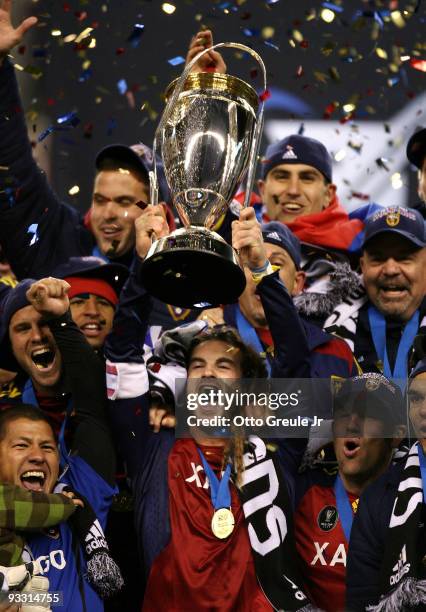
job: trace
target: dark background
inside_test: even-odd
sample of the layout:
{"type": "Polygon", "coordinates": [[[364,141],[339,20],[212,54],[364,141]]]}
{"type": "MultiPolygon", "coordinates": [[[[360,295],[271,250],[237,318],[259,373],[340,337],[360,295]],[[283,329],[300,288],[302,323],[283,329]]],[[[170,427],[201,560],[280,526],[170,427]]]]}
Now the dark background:
{"type": "MultiPolygon", "coordinates": [[[[151,145],[156,124],[163,107],[162,95],[168,83],[182,72],[183,64],[173,67],[167,61],[177,56],[185,56],[190,37],[203,25],[213,29],[216,42],[229,40],[243,42],[260,52],[267,67],[271,96],[267,103],[266,118],[320,119],[324,117],[345,121],[370,120],[383,121],[385,134],[387,119],[424,92],[425,74],[400,57],[426,59],[424,3],[418,0],[398,1],[335,0],[331,5],[335,17],[332,23],[326,23],[319,13],[330,4],[312,0],[234,0],[227,2],[212,0],[171,0],[177,9],[171,16],[164,13],[160,0],[41,0],[37,1],[15,0],[14,20],[34,14],[40,23],[13,54],[15,62],[25,69],[19,75],[30,132],[36,156],[48,172],[53,186],[62,198],[72,202],[83,210],[89,206],[95,153],[105,144],[117,142],[129,144],[141,141],[151,145]],[[58,125],[55,118],[75,111],[79,125],[55,132],[37,142],[46,127],[58,125]],[[67,35],[80,33],[89,26],[94,29],[81,43],[63,41],[67,35]],[[131,36],[136,24],[144,25],[142,32],[132,44],[131,36]],[[357,106],[352,116],[341,108],[350,101],[357,106]],[[399,28],[390,14],[399,10],[403,20],[399,28]],[[119,93],[118,81],[126,81],[128,93],[119,93]],[[68,189],[77,184],[81,191],[73,196],[68,195],[68,189]],[[96,40],[95,48],[87,48],[91,40],[96,40]],[[53,30],[61,30],[61,36],[52,36],[53,30]]],[[[260,82],[255,63],[249,57],[236,57],[232,50],[224,51],[229,71],[258,87],[260,82]]],[[[418,112],[418,125],[426,124],[421,108],[418,112]]],[[[415,175],[412,171],[411,190],[414,198],[415,175]]]]}

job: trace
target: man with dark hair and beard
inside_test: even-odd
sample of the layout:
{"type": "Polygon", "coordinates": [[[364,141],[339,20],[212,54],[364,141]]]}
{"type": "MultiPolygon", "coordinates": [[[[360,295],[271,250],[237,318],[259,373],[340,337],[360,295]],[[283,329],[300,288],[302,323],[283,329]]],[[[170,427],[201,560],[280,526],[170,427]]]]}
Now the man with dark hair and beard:
{"type": "MultiPolygon", "coordinates": [[[[111,413],[119,449],[126,457],[133,484],[139,548],[143,556],[147,580],[143,611],[182,609],[233,611],[306,610],[311,609],[308,599],[299,586],[292,528],[292,502],[295,474],[305,446],[305,440],[269,445],[256,435],[224,437],[222,432],[205,432],[195,425],[190,431],[190,436],[176,440],[172,429],[175,417],[162,410],[152,411],[147,401],[148,377],[142,354],[141,340],[149,315],[150,299],[134,269],[121,294],[113,331],[106,341],[108,394],[111,400],[111,413]],[[218,529],[219,517],[223,517],[222,527],[218,529]]],[[[262,358],[242,340],[236,331],[227,327],[209,330],[204,326],[185,350],[185,375],[198,388],[228,384],[247,378],[266,378],[266,371],[262,358]]],[[[303,328],[291,322],[293,358],[306,373],[304,357],[308,349],[303,328]]],[[[145,256],[150,242],[150,228],[139,227],[137,246],[140,257],[145,256]]],[[[271,281],[282,286],[282,281],[275,276],[271,281]]],[[[281,347],[276,352],[282,356],[281,347]]]]}

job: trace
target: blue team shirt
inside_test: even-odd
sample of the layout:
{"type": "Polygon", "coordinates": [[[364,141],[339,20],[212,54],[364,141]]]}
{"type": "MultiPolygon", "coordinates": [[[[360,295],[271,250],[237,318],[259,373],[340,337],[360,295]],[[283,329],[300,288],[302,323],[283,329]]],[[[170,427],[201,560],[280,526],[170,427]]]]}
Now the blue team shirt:
{"type": "MultiPolygon", "coordinates": [[[[49,580],[49,592],[56,591],[63,592],[63,607],[57,608],[59,612],[83,612],[84,608],[80,592],[79,578],[75,556],[73,549],[73,540],[71,530],[67,523],[62,523],[54,536],[50,536],[45,533],[30,535],[26,538],[27,545],[33,558],[40,561],[43,573],[49,580]]],[[[87,498],[101,526],[105,529],[107,516],[113,495],[117,492],[115,487],[110,485],[81,458],[77,456],[70,456],[60,482],[67,484],[87,498]]],[[[104,608],[103,601],[85,580],[82,581],[87,612],[102,612],[104,608]]],[[[84,575],[86,567],[84,556],[79,545],[80,565],[80,573],[84,575]]]]}

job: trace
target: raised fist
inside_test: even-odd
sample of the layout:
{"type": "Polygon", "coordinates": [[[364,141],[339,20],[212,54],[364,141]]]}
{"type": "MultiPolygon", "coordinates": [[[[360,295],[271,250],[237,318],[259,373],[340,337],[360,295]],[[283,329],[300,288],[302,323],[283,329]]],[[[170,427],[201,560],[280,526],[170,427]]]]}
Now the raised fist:
{"type": "Polygon", "coordinates": [[[26,294],[27,299],[30,303],[40,314],[52,317],[58,317],[66,313],[69,308],[69,299],[67,294],[70,286],[66,281],[52,277],[48,277],[35,282],[31,285],[26,294]]]}

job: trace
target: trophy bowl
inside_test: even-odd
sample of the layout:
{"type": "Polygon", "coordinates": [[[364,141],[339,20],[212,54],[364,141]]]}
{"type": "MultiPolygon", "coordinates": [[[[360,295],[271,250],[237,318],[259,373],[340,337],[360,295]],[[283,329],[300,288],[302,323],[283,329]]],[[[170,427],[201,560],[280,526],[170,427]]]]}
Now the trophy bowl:
{"type": "Polygon", "coordinates": [[[148,292],[166,303],[187,308],[202,308],[235,302],[246,287],[245,276],[237,253],[218,233],[234,195],[253,161],[254,143],[258,144],[260,125],[258,114],[259,98],[256,92],[249,84],[232,75],[206,72],[186,74],[189,65],[181,77],[172,82],[167,91],[168,103],[157,131],[166,178],[183,227],[153,243],[143,264],[143,282],[148,292]]]}

